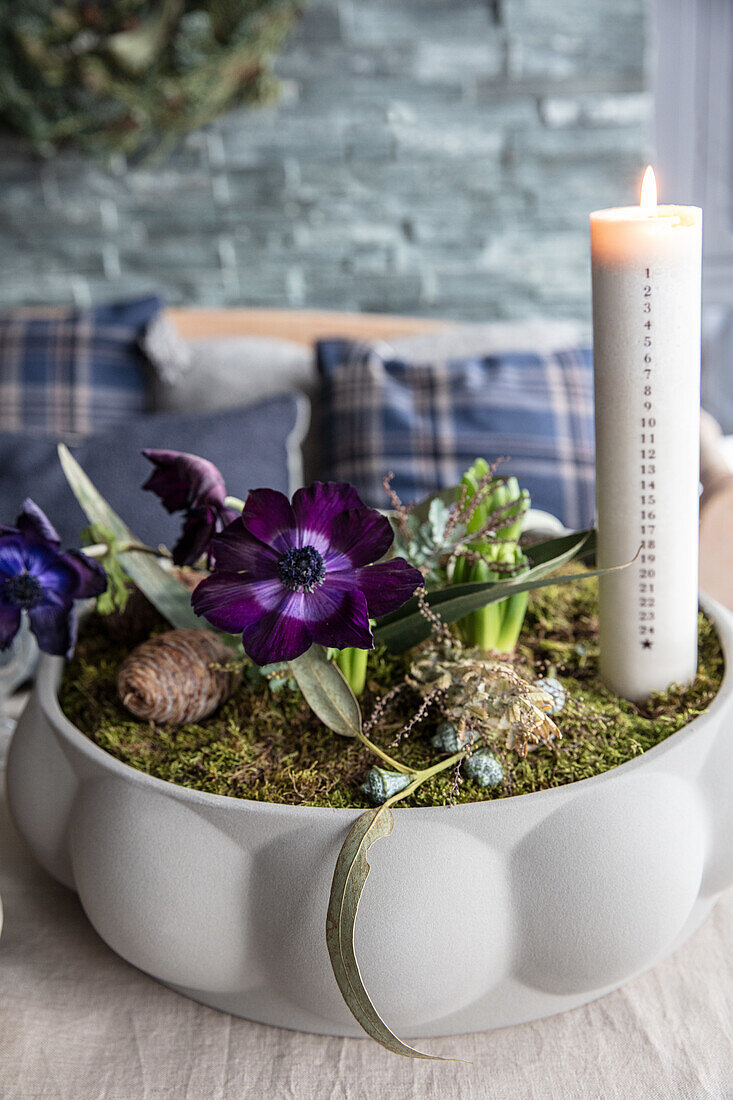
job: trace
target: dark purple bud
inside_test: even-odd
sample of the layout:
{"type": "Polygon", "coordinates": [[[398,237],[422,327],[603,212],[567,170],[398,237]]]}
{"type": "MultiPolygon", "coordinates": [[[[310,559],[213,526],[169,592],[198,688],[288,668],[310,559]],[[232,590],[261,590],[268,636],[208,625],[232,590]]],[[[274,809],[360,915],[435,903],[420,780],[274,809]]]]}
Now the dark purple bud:
{"type": "Polygon", "coordinates": [[[173,561],[179,565],[192,565],[207,551],[214,535],[221,530],[237,516],[236,512],[225,507],[226,489],[221,473],[211,462],[194,455],[175,451],[148,449],[141,452],[156,467],[142,488],[156,494],[169,512],[183,512],[185,517],[182,535],[173,550],[173,561]]]}

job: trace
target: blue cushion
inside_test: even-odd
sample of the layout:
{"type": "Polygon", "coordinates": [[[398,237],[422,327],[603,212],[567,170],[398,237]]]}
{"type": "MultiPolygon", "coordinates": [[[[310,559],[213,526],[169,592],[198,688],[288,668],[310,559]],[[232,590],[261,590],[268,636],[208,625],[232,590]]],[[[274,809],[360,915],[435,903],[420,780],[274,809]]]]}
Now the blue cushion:
{"type": "Polygon", "coordinates": [[[39,432],[84,434],[119,423],[148,409],[153,373],[138,344],[148,324],[163,306],[158,297],[80,310],[13,310],[0,316],[0,430],[30,430],[39,432]]]}
{"type": "Polygon", "coordinates": [[[389,506],[382,482],[387,471],[394,474],[393,486],[404,502],[420,499],[430,492],[454,484],[476,457],[509,459],[499,469],[505,477],[513,473],[531,494],[533,506],[550,511],[572,529],[591,525],[594,518],[594,449],[592,355],[589,348],[577,348],[545,354],[518,352],[432,363],[412,363],[390,355],[383,348],[341,340],[327,340],[317,343],[317,360],[321,378],[321,435],[327,477],[352,481],[368,504],[380,507],[389,506]]]}
{"type": "MultiPolygon", "coordinates": [[[[95,434],[70,448],[99,490],[140,538],[150,544],[174,544],[181,525],[181,516],[168,514],[154,495],[139,489],[153,469],[140,453],[143,448],[152,447],[198,453],[219,466],[230,494],[245,497],[250,488],[271,487],[288,493],[300,484],[300,445],[308,418],[306,397],[285,394],[239,410],[199,414],[152,414],[130,420],[122,431],[117,428],[95,434]]],[[[55,441],[33,434],[0,432],[0,523],[12,523],[25,496],[30,496],[46,511],[67,546],[78,544],[79,532],[88,524],[67,484],[58,459],[55,441]]]]}

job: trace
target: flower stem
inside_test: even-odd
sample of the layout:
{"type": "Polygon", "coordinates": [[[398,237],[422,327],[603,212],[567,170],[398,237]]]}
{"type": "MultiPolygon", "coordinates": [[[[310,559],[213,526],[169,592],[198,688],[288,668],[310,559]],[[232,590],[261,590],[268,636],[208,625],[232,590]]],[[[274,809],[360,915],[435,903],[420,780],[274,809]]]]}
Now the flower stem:
{"type": "Polygon", "coordinates": [[[105,557],[109,550],[108,544],[104,543],[90,545],[82,548],[81,552],[86,556],[96,560],[105,557]]]}
{"type": "Polygon", "coordinates": [[[154,548],[142,544],[134,543],[121,543],[116,547],[119,553],[131,552],[144,553],[163,558],[169,558],[170,554],[167,550],[154,548]]]}
{"type": "MultiPolygon", "coordinates": [[[[146,546],[142,544],[127,542],[115,543],[115,549],[117,553],[136,552],[149,554],[158,557],[170,557],[167,551],[146,546]]],[[[82,553],[91,558],[96,559],[102,559],[110,552],[110,546],[106,543],[97,543],[82,548],[82,553]]]]}
{"type": "Polygon", "coordinates": [[[232,496],[227,496],[224,503],[226,507],[241,513],[243,512],[246,503],[239,498],[232,496]]]}

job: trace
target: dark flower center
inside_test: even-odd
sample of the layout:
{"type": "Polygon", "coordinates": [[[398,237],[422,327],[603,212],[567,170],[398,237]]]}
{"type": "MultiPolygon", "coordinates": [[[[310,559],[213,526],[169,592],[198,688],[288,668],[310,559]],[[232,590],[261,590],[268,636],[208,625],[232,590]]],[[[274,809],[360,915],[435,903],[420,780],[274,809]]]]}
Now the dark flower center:
{"type": "Polygon", "coordinates": [[[22,573],[5,579],[3,586],[3,595],[6,601],[19,608],[30,608],[42,594],[43,589],[37,578],[28,573],[22,573]]]}
{"type": "Polygon", "coordinates": [[[323,583],[325,576],[325,564],[322,556],[312,545],[299,548],[291,548],[279,559],[278,566],[279,577],[286,588],[294,592],[312,592],[323,583]]]}

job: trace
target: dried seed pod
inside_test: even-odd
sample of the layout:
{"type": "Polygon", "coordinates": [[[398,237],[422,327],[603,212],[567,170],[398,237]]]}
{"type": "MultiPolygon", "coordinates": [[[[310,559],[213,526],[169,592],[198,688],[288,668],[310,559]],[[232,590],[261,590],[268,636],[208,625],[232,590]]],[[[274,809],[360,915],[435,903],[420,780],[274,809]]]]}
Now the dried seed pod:
{"type": "Polygon", "coordinates": [[[398,773],[376,766],[372,766],[367,774],[365,781],[359,788],[365,796],[376,805],[380,805],[393,795],[407,787],[411,780],[410,775],[398,773]]]}
{"type": "Polygon", "coordinates": [[[241,670],[224,667],[231,661],[231,651],[219,637],[210,631],[192,628],[172,630],[145,641],[132,651],[120,667],[117,684],[119,696],[123,704],[135,717],[163,724],[181,725],[198,721],[208,716],[233,693],[241,677],[241,670]]]}
{"type": "Polygon", "coordinates": [[[504,769],[501,763],[495,755],[489,751],[479,751],[468,757],[463,764],[463,770],[466,777],[480,787],[487,788],[499,785],[504,780],[504,769]]]}

